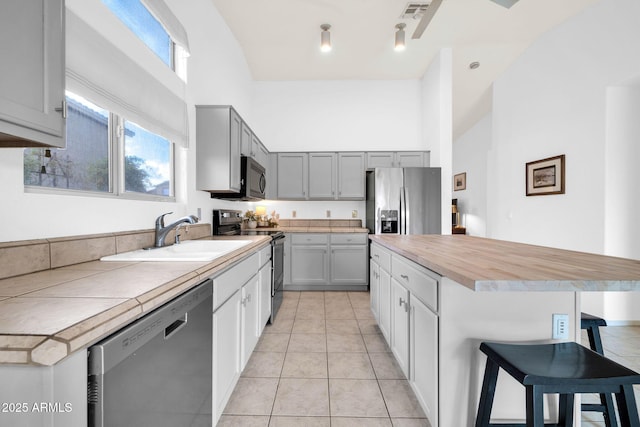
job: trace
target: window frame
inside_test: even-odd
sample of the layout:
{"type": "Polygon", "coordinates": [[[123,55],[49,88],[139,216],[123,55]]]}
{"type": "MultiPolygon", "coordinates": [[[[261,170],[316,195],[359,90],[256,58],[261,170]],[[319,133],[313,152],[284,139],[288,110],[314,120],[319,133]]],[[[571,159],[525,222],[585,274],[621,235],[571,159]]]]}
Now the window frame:
{"type": "MultiPolygon", "coordinates": [[[[109,113],[107,126],[108,138],[108,154],[110,162],[109,173],[109,190],[104,192],[100,191],[79,190],[24,184],[24,176],[23,181],[25,193],[60,195],[71,195],[89,197],[96,197],[145,201],[169,202],[174,203],[176,199],[175,190],[176,165],[175,156],[175,143],[169,140],[170,184],[170,196],[165,196],[129,191],[125,191],[125,178],[124,174],[125,150],[124,123],[127,118],[106,109],[109,113]]],[[[102,108],[103,107],[80,94],[73,93],[102,108]]],[[[133,121],[129,121],[139,126],[144,127],[133,121]]]]}

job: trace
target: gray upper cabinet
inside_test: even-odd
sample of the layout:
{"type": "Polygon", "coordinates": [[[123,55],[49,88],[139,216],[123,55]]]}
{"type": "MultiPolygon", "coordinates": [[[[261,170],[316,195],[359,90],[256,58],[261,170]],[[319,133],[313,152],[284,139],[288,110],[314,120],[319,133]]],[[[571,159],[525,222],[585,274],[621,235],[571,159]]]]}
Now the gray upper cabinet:
{"type": "Polygon", "coordinates": [[[425,157],[423,152],[396,152],[396,159],[397,167],[421,167],[428,166],[428,164],[425,164],[425,157]]]}
{"type": "Polygon", "coordinates": [[[406,152],[367,152],[367,169],[371,169],[381,167],[429,167],[429,157],[428,153],[420,151],[408,151],[406,152]]]}
{"type": "Polygon", "coordinates": [[[264,146],[254,133],[253,138],[254,153],[254,157],[258,163],[264,167],[268,170],[269,168],[269,152],[265,146],[264,146]]]}
{"type": "Polygon", "coordinates": [[[312,152],[308,153],[278,153],[277,175],[278,199],[309,200],[362,200],[365,196],[365,187],[364,183],[365,173],[365,155],[361,152],[312,152]]]}
{"type": "Polygon", "coordinates": [[[308,153],[278,153],[277,178],[277,193],[279,199],[303,200],[307,199],[308,185],[308,153]]]}
{"type": "Polygon", "coordinates": [[[3,59],[0,63],[0,130],[0,147],[33,147],[42,146],[65,147],[64,92],[65,85],[64,26],[64,0],[37,1],[33,0],[4,0],[0,7],[0,36],[2,40],[2,55],[3,59]]]}
{"type": "Polygon", "coordinates": [[[196,186],[198,190],[224,192],[239,192],[241,185],[240,181],[241,177],[241,138],[243,121],[235,110],[229,106],[207,106],[197,105],[196,110],[196,186]]]}
{"type": "Polygon", "coordinates": [[[241,129],[241,155],[248,157],[254,157],[253,134],[251,130],[247,124],[243,121],[241,129]]]}
{"type": "Polygon", "coordinates": [[[309,199],[335,199],[336,195],[336,153],[309,153],[309,199]]]}
{"type": "Polygon", "coordinates": [[[259,164],[268,169],[269,158],[268,160],[269,152],[257,136],[250,128],[246,122],[242,122],[241,145],[241,155],[255,159],[259,164]]]}
{"type": "Polygon", "coordinates": [[[338,191],[337,198],[346,200],[361,199],[365,199],[365,158],[364,153],[338,153],[338,191]]]}
{"type": "Polygon", "coordinates": [[[380,167],[394,167],[394,152],[367,152],[367,168],[370,169],[380,167]]]}

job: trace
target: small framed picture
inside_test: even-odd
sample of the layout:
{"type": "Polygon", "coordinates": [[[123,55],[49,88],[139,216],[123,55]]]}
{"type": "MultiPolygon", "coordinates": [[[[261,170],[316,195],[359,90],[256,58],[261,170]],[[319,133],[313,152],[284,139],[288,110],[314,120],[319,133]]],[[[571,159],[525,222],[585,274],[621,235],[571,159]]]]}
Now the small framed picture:
{"type": "Polygon", "coordinates": [[[526,163],[526,196],[561,194],[565,194],[565,155],[562,155],[526,163]]]}
{"type": "Polygon", "coordinates": [[[454,191],[465,190],[466,188],[466,172],[462,173],[461,173],[454,175],[454,191]]]}

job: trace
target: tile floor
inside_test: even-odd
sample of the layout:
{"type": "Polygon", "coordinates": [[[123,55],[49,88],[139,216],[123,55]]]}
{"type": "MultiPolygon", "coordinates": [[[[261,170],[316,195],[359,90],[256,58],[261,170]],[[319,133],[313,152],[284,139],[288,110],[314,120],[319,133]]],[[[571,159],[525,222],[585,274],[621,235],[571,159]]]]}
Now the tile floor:
{"type": "MultiPolygon", "coordinates": [[[[285,292],[284,301],[275,323],[267,326],[217,426],[266,427],[327,427],[430,426],[413,393],[396,363],[369,310],[369,294],[365,292],[285,292]]],[[[606,356],[640,373],[640,326],[608,326],[600,329],[606,356]]],[[[605,427],[601,414],[584,412],[582,416],[582,427],[605,427]]],[[[636,399],[640,408],[640,387],[635,387],[636,399]]],[[[585,402],[595,402],[596,396],[583,396],[585,402]]],[[[584,332],[583,342],[589,343],[584,332]]]]}
{"type": "MultiPolygon", "coordinates": [[[[640,326],[608,326],[599,328],[604,348],[605,356],[640,373],[640,326]]],[[[582,427],[604,427],[605,425],[601,414],[593,412],[582,412],[582,427]]],[[[583,397],[583,401],[590,403],[599,403],[597,396],[588,395],[583,397]]],[[[635,396],[638,407],[640,408],[640,386],[634,386],[635,396]]],[[[582,342],[588,346],[588,339],[586,334],[583,330],[582,342]]]]}
{"type": "Polygon", "coordinates": [[[411,389],[395,361],[370,312],[368,292],[285,292],[284,301],[274,324],[267,326],[225,409],[217,426],[279,426],[329,427],[388,426],[416,427],[429,425],[411,389]]]}

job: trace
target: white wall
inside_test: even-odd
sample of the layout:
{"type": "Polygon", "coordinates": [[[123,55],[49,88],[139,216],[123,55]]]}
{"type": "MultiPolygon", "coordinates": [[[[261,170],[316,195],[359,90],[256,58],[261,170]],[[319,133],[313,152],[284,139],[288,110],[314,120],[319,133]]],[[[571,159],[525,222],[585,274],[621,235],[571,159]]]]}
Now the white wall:
{"type": "Polygon", "coordinates": [[[441,212],[442,234],[451,234],[451,224],[452,168],[452,116],[453,112],[452,99],[452,50],[447,48],[441,50],[429,66],[421,81],[421,110],[420,120],[422,124],[422,143],[430,152],[430,165],[441,168],[442,189],[441,198],[442,214],[441,212]]]}
{"type": "MultiPolygon", "coordinates": [[[[421,133],[420,112],[421,99],[418,80],[377,81],[339,80],[335,81],[297,81],[275,82],[258,81],[254,83],[253,112],[254,117],[249,124],[270,151],[365,151],[388,150],[428,150],[420,138],[421,133]]],[[[292,218],[292,210],[296,211],[296,218],[326,218],[326,210],[331,210],[331,219],[351,219],[353,209],[358,211],[357,219],[365,220],[365,202],[283,201],[268,201],[260,204],[275,208],[283,218],[292,218]]]]}
{"type": "MultiPolygon", "coordinates": [[[[462,172],[476,155],[465,150],[474,138],[486,142],[487,134],[491,140],[490,146],[479,148],[477,162],[482,162],[486,152],[486,233],[488,237],[640,259],[640,228],[633,219],[640,206],[640,194],[636,189],[639,127],[636,119],[640,110],[638,89],[619,86],[640,74],[640,57],[634,54],[640,31],[635,19],[640,13],[640,3],[634,0],[601,0],[582,13],[543,35],[507,70],[494,82],[493,109],[490,126],[482,121],[455,142],[455,170],[462,172]],[[566,154],[566,195],[525,197],[525,163],[560,154],[566,154]]],[[[632,293],[582,293],[583,310],[616,321],[640,321],[640,295],[632,293]]],[[[471,210],[481,205],[481,195],[468,192],[463,199],[471,210]]],[[[482,179],[468,176],[468,185],[482,185],[482,179]]]]}
{"type": "Polygon", "coordinates": [[[640,29],[635,18],[640,12],[640,3],[634,0],[602,0],[579,15],[545,34],[530,48],[494,83],[493,114],[493,147],[489,170],[488,233],[491,237],[601,253],[604,249],[605,156],[606,87],[636,75],[640,69],[640,56],[632,54],[636,49],[635,42],[640,36],[640,29]],[[560,154],[566,154],[566,195],[525,197],[524,163],[560,154]]]}
{"type": "Polygon", "coordinates": [[[349,80],[345,81],[320,81],[254,82],[254,118],[249,124],[271,151],[364,151],[387,150],[426,150],[420,139],[421,126],[419,113],[421,100],[418,80],[370,81],[349,80]]]}
{"type": "Polygon", "coordinates": [[[466,229],[467,235],[486,237],[487,201],[487,185],[486,180],[488,171],[487,166],[487,158],[491,147],[492,127],[492,115],[490,112],[453,143],[453,175],[466,172],[466,189],[452,192],[452,197],[458,199],[458,207],[461,214],[461,220],[466,229]]]}

